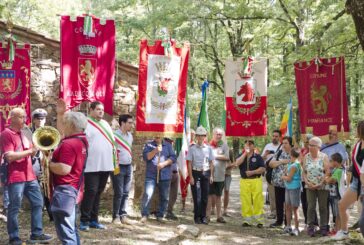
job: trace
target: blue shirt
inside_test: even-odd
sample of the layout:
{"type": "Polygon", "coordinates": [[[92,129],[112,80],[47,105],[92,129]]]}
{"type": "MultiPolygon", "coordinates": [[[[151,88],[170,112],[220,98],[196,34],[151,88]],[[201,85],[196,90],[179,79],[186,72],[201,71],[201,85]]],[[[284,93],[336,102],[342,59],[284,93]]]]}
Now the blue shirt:
{"type": "Polygon", "coordinates": [[[295,163],[288,163],[287,168],[287,174],[289,174],[292,167],[296,168],[296,170],[290,182],[285,181],[286,190],[287,189],[297,189],[301,187],[301,171],[300,164],[297,162],[293,162],[295,163]]]}
{"type": "Polygon", "coordinates": [[[342,157],[344,162],[348,160],[348,155],[346,151],[345,146],[342,144],[337,142],[337,143],[332,144],[330,145],[326,144],[322,145],[321,150],[321,152],[325,153],[329,158],[335,153],[339,153],[342,157]]]}
{"type": "MultiPolygon", "coordinates": [[[[143,158],[147,165],[146,168],[146,178],[158,179],[157,178],[157,167],[159,156],[159,154],[155,154],[155,155],[152,159],[148,160],[147,159],[147,154],[157,148],[157,144],[154,140],[152,142],[145,144],[143,152],[143,158]]],[[[169,159],[173,161],[171,162],[176,162],[176,157],[175,153],[171,144],[165,141],[162,141],[162,150],[160,153],[160,162],[163,162],[169,159]]],[[[170,180],[171,178],[171,165],[169,165],[160,170],[159,176],[159,180],[170,180]]]]}

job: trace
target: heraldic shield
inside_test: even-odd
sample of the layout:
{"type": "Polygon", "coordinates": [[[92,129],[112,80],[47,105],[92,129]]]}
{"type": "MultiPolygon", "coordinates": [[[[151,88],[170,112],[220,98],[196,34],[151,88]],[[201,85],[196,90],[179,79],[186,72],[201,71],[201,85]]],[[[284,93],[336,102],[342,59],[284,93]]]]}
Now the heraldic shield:
{"type": "Polygon", "coordinates": [[[15,70],[0,70],[0,92],[3,93],[13,93],[16,89],[16,83],[15,70]]]}
{"type": "Polygon", "coordinates": [[[78,66],[79,74],[78,72],[79,78],[79,83],[86,88],[88,88],[94,84],[96,77],[96,71],[97,63],[96,59],[90,58],[79,58],[78,61],[78,66]]]}

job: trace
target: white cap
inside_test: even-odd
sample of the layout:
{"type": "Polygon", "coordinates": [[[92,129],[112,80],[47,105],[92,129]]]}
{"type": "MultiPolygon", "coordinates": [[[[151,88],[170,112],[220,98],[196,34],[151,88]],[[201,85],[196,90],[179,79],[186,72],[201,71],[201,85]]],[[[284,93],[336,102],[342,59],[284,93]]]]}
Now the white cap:
{"type": "Polygon", "coordinates": [[[31,113],[32,118],[45,118],[47,115],[48,114],[47,111],[41,108],[37,108],[39,109],[35,109],[32,113],[32,115],[31,113]]]}
{"type": "Polygon", "coordinates": [[[199,135],[207,135],[207,131],[204,127],[200,126],[196,129],[196,133],[194,134],[199,135]]]}

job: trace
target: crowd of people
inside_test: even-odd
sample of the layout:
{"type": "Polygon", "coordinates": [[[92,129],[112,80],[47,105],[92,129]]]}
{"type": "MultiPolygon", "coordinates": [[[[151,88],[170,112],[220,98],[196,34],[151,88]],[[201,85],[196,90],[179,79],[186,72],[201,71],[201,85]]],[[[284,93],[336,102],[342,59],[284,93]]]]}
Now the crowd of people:
{"type": "MultiPolygon", "coordinates": [[[[307,234],[312,237],[316,235],[318,230],[322,236],[330,235],[335,241],[348,238],[348,217],[347,210],[355,201],[362,201],[364,177],[364,121],[359,121],[357,127],[357,140],[350,158],[345,148],[339,141],[337,129],[330,129],[329,140],[323,145],[321,138],[310,135],[304,136],[304,145],[301,149],[289,136],[282,137],[280,130],[274,130],[271,141],[260,152],[253,138],[245,140],[241,152],[236,157],[228,145],[222,128],[213,129],[211,140],[207,141],[208,131],[201,126],[192,131],[186,158],[187,174],[183,175],[177,164],[177,158],[172,139],[156,136],[145,144],[143,151],[143,158],[146,164],[144,192],[141,202],[141,223],[146,223],[153,212],[159,222],[169,219],[178,219],[172,210],[177,200],[179,183],[182,200],[182,212],[185,212],[187,192],[190,185],[193,201],[193,216],[195,224],[208,224],[215,221],[211,217],[216,214],[216,223],[226,223],[225,217],[229,217],[228,208],[232,169],[238,168],[240,173],[240,194],[242,223],[243,227],[255,226],[259,228],[266,226],[266,218],[274,220],[268,227],[283,228],[283,232],[295,236],[300,235],[298,208],[302,206],[307,234]],[[270,214],[264,215],[264,181],[267,182],[267,200],[270,206],[270,214]],[[153,195],[158,189],[157,204],[153,207],[153,195]],[[330,212],[335,226],[329,226],[330,212]]],[[[78,230],[86,232],[92,229],[107,229],[106,225],[99,221],[100,198],[110,176],[114,192],[113,199],[112,224],[130,224],[135,222],[128,218],[127,206],[133,175],[133,138],[132,131],[134,120],[130,114],[119,115],[119,128],[114,131],[104,119],[104,105],[99,102],[91,102],[88,117],[79,112],[66,112],[65,101],[59,100],[57,107],[57,128],[62,139],[52,154],[46,154],[33,145],[31,138],[36,129],[44,127],[47,113],[44,109],[36,109],[32,114],[33,127],[24,131],[26,116],[24,109],[14,108],[10,114],[10,125],[0,134],[0,139],[2,183],[4,184],[3,207],[7,214],[7,227],[9,238],[9,244],[23,244],[19,234],[18,216],[23,196],[27,197],[31,206],[31,233],[28,243],[48,243],[55,238],[43,232],[42,214],[44,206],[47,211],[49,218],[54,223],[58,239],[64,244],[81,244],[78,230]],[[51,198],[46,194],[42,186],[45,171],[42,162],[48,159],[51,176],[52,192],[51,198]],[[79,208],[80,222],[78,228],[76,222],[79,208]]],[[[361,230],[364,234],[364,212],[362,212],[359,222],[361,230]]]]}

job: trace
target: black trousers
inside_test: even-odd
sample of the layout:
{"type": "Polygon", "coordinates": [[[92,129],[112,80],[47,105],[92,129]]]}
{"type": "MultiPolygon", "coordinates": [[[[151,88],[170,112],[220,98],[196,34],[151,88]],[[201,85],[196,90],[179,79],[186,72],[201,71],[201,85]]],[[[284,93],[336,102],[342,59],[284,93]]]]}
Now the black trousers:
{"type": "Polygon", "coordinates": [[[206,210],[207,206],[209,189],[210,171],[197,171],[193,170],[192,173],[194,180],[194,185],[191,185],[191,189],[193,198],[194,206],[194,220],[201,220],[205,218],[206,216],[206,210]]]}
{"type": "Polygon", "coordinates": [[[98,222],[99,206],[101,193],[104,191],[110,172],[89,172],[84,174],[85,186],[83,199],[81,205],[81,222],[87,222],[94,221],[98,222]]]}
{"type": "Polygon", "coordinates": [[[276,223],[279,224],[283,224],[283,220],[285,225],[286,225],[285,212],[284,212],[285,194],[285,188],[277,187],[275,185],[274,190],[275,188],[275,193],[276,211],[277,218],[276,223]]]}

